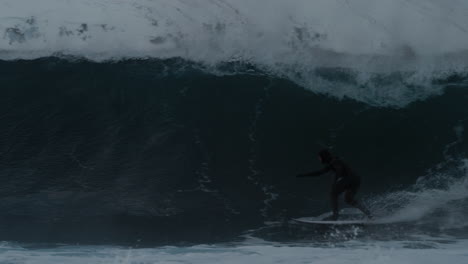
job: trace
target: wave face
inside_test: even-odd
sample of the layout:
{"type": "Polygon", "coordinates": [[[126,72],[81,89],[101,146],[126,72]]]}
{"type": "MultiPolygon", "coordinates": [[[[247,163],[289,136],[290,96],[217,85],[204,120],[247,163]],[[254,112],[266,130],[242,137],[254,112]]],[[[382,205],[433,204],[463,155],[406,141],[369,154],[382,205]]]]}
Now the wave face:
{"type": "MultiPolygon", "coordinates": [[[[287,222],[293,217],[318,215],[328,210],[328,178],[298,180],[295,174],[321,168],[314,154],[326,145],[349,163],[364,177],[361,196],[374,212],[410,235],[433,231],[466,236],[467,176],[466,172],[468,97],[468,36],[467,3],[458,0],[442,4],[438,1],[315,1],[173,0],[145,1],[84,0],[74,1],[46,0],[39,2],[4,0],[0,5],[0,209],[0,236],[2,240],[45,242],[122,243],[176,244],[236,240],[245,229],[252,235],[282,240],[303,238],[303,232],[287,222]]],[[[375,239],[392,239],[391,234],[377,229],[365,233],[375,239]]],[[[314,239],[337,238],[336,234],[312,233],[314,239]]]]}
{"type": "MultiPolygon", "coordinates": [[[[2,95],[0,99],[0,160],[0,223],[2,240],[77,241],[98,243],[143,241],[149,243],[163,243],[229,240],[243,230],[271,222],[286,221],[292,217],[320,214],[328,210],[327,189],[329,177],[318,179],[295,179],[297,173],[321,168],[314,154],[324,146],[330,146],[364,177],[362,195],[375,212],[382,215],[392,214],[388,219],[392,222],[417,221],[439,223],[440,216],[459,215],[458,219],[465,222],[467,180],[463,161],[468,149],[465,132],[468,94],[463,79],[445,84],[444,94],[401,108],[386,108],[376,107],[352,100],[341,100],[308,92],[289,80],[251,69],[243,73],[220,75],[206,72],[200,65],[180,59],[162,60],[129,60],[102,63],[78,60],[73,61],[55,58],[0,62],[2,95]],[[454,209],[449,212],[439,212],[442,207],[454,209]]],[[[224,70],[252,67],[235,63],[224,66],[224,70]]]]}
{"type": "Polygon", "coordinates": [[[6,0],[2,2],[0,10],[0,59],[8,60],[37,58],[60,54],[82,57],[96,61],[130,58],[150,58],[165,59],[177,57],[211,66],[234,61],[253,64],[257,68],[288,79],[315,92],[341,98],[350,98],[377,106],[403,107],[408,104],[444,92],[436,80],[445,79],[455,73],[465,75],[467,70],[468,22],[466,15],[468,4],[460,0],[442,4],[438,1],[395,1],[389,2],[368,0],[352,1],[339,0],[333,1],[324,0],[314,1],[298,0],[286,3],[280,0],[251,1],[245,0],[202,0],[198,1],[168,0],[148,1],[80,0],[71,2],[56,0],[46,0],[36,4],[29,1],[6,0]],[[342,78],[339,86],[323,69],[341,69],[342,78]]]}

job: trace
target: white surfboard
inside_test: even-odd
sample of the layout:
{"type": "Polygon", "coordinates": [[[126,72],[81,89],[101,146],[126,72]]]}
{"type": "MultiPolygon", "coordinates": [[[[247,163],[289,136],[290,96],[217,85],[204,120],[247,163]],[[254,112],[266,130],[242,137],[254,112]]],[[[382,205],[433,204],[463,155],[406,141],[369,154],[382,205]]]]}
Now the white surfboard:
{"type": "Polygon", "coordinates": [[[367,219],[361,212],[354,208],[345,208],[340,211],[339,216],[339,220],[334,221],[332,220],[324,220],[331,216],[332,216],[332,212],[328,212],[315,217],[302,217],[293,219],[293,221],[309,224],[332,225],[359,225],[378,224],[382,224],[387,223],[381,219],[367,219]]]}
{"type": "Polygon", "coordinates": [[[362,219],[364,220],[338,220],[334,221],[328,220],[317,220],[316,218],[312,217],[305,217],[301,218],[293,219],[295,221],[303,223],[311,224],[332,225],[344,225],[371,224],[377,224],[379,223],[372,220],[362,219]]]}

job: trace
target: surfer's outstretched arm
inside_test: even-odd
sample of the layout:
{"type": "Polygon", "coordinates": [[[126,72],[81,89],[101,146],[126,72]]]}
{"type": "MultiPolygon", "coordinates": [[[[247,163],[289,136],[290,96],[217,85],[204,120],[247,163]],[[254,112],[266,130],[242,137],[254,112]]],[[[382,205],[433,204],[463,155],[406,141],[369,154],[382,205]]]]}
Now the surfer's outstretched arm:
{"type": "Polygon", "coordinates": [[[327,166],[320,170],[308,173],[305,173],[299,174],[295,177],[314,177],[319,176],[328,172],[333,168],[331,166],[327,166]]]}

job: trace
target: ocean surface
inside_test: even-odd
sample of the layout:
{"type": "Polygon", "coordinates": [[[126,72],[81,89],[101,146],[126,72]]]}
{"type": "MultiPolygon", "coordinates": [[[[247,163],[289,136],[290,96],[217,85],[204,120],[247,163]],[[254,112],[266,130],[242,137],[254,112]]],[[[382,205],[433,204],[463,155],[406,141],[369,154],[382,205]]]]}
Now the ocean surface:
{"type": "MultiPolygon", "coordinates": [[[[435,1],[257,0],[137,0],[133,1],[101,0],[0,0],[0,263],[145,263],[468,263],[468,48],[468,4],[464,1],[435,1]],[[329,211],[330,174],[317,178],[295,178],[297,174],[322,168],[315,154],[325,146],[348,163],[363,178],[358,197],[371,210],[380,224],[330,226],[300,224],[292,219],[320,215],[329,211]]],[[[358,214],[341,202],[344,214],[358,214]]]]}

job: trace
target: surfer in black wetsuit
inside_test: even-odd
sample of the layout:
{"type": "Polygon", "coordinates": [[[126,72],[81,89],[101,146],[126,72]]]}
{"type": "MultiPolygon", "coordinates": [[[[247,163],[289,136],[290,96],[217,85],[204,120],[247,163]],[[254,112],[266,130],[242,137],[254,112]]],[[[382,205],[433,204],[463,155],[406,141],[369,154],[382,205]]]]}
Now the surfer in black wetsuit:
{"type": "Polygon", "coordinates": [[[355,197],[360,185],[360,177],[351,170],[343,161],[338,158],[333,156],[326,148],[318,153],[321,163],[326,166],[322,169],[314,172],[301,174],[297,175],[297,177],[312,177],[319,176],[328,172],[333,171],[334,175],[333,183],[330,194],[331,203],[333,215],[328,220],[338,220],[338,198],[341,193],[345,192],[345,200],[347,203],[363,212],[367,217],[372,218],[369,210],[359,203],[355,198],[355,197]]]}

